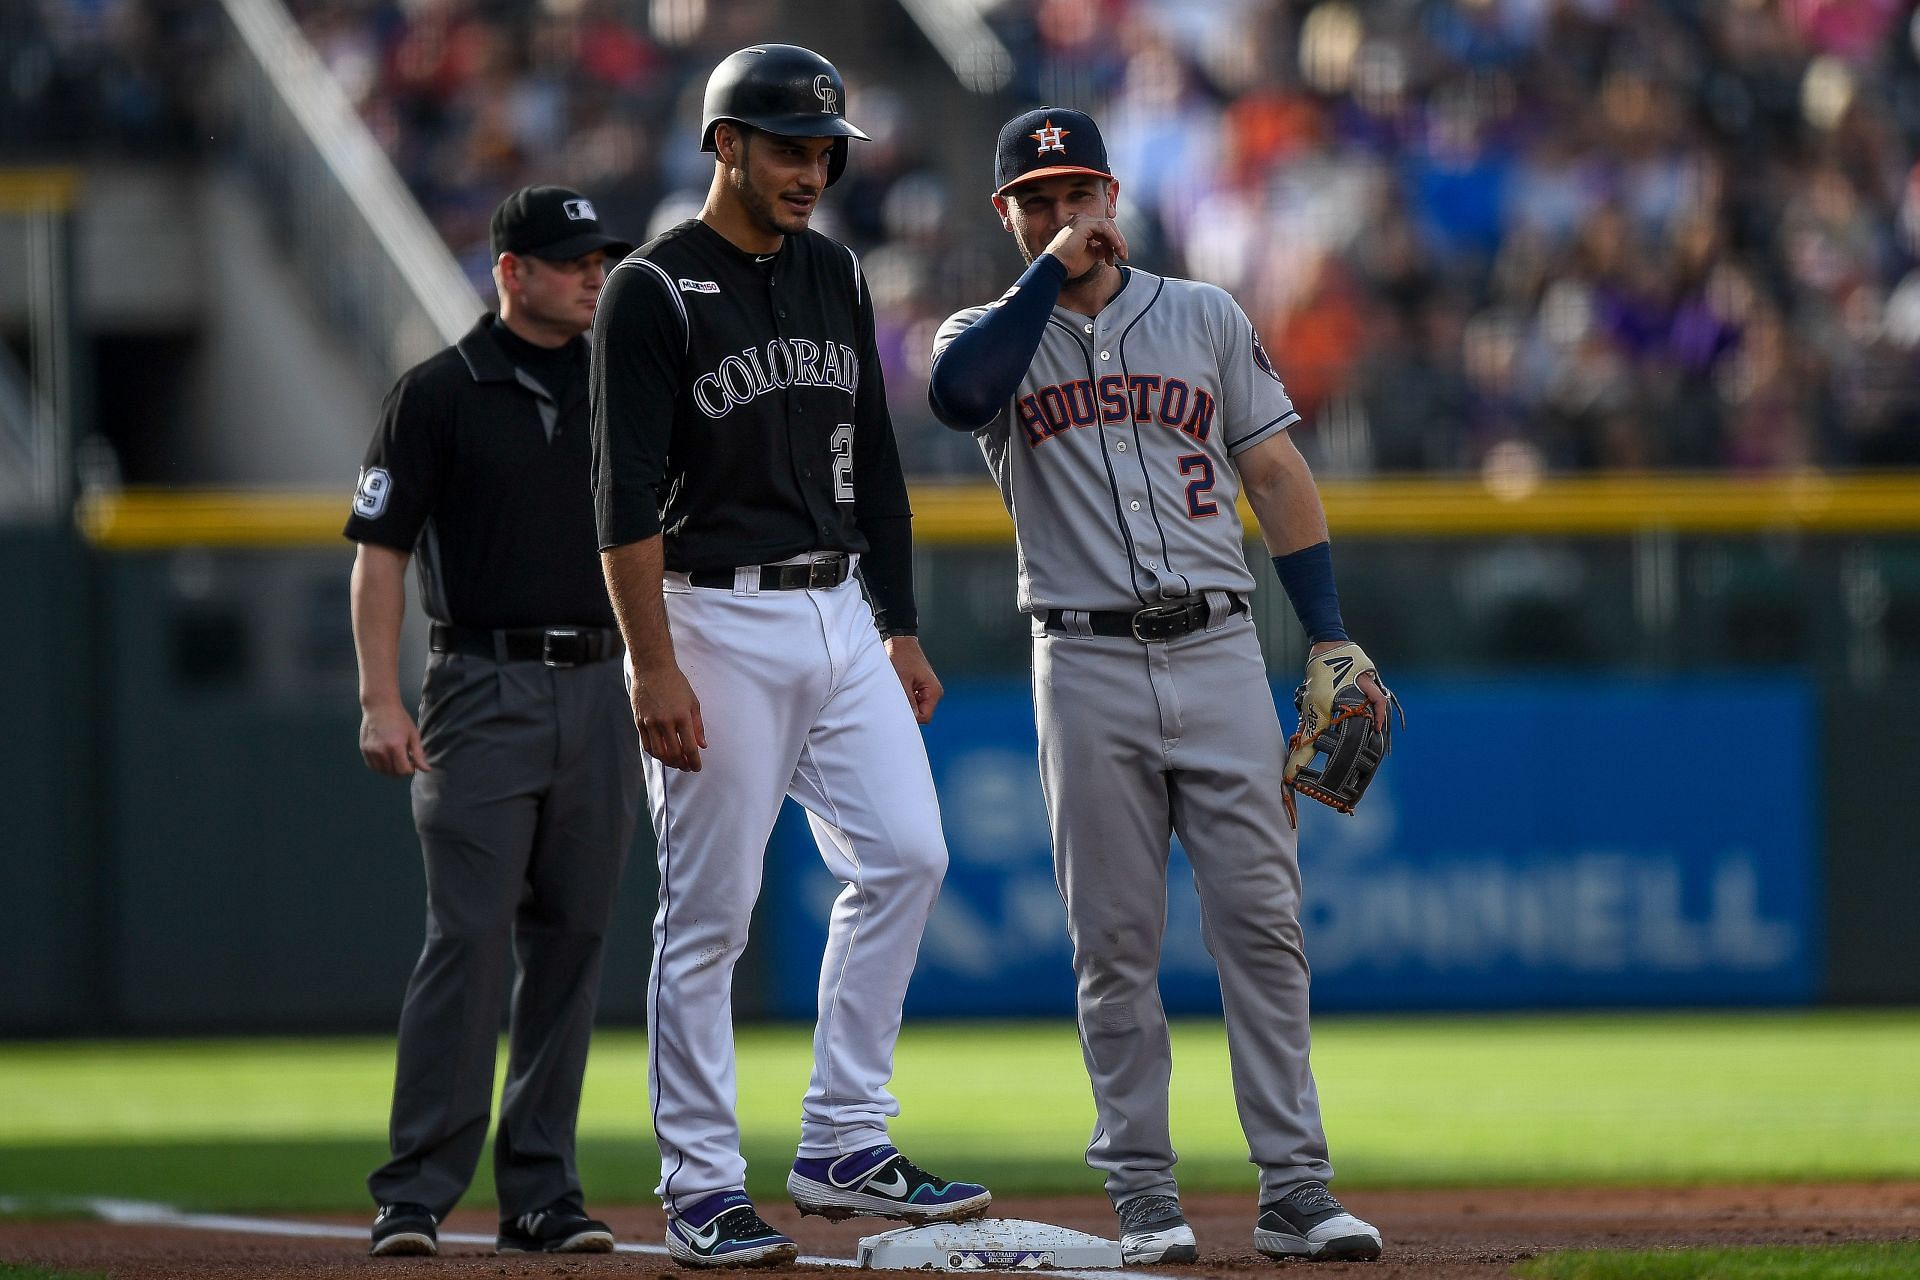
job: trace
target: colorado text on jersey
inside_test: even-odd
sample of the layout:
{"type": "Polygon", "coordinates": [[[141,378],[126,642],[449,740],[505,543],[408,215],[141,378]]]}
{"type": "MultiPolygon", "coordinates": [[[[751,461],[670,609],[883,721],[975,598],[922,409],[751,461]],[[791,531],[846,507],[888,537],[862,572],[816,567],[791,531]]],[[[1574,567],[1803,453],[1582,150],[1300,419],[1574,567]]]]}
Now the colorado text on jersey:
{"type": "Polygon", "coordinates": [[[1174,376],[1109,374],[1098,379],[1097,387],[1086,378],[1046,386],[1019,399],[1017,407],[1020,424],[1029,444],[1034,447],[1069,428],[1155,421],[1202,441],[1207,440],[1216,411],[1215,396],[1174,376]]]}
{"type": "Polygon", "coordinates": [[[775,338],[760,347],[749,347],[723,358],[715,371],[702,375],[693,383],[693,398],[703,413],[716,419],[766,393],[791,386],[828,386],[853,394],[858,382],[858,358],[851,346],[832,342],[818,343],[802,338],[775,338]]]}

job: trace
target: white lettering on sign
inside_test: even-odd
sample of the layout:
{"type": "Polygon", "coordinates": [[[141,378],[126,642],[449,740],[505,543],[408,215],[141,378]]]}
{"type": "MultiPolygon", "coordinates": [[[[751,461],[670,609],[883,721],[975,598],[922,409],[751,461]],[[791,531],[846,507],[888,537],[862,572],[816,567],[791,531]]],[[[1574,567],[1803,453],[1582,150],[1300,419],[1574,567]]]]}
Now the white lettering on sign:
{"type": "Polygon", "coordinates": [[[1682,893],[1682,865],[1677,857],[1595,851],[1522,862],[1466,857],[1441,863],[1372,863],[1360,874],[1321,871],[1307,896],[1305,922],[1314,968],[1321,973],[1414,966],[1452,970],[1510,965],[1591,973],[1634,971],[1685,973],[1707,970],[1764,971],[1779,966],[1793,956],[1798,940],[1793,923],[1765,915],[1759,901],[1759,867],[1745,852],[1731,851],[1716,858],[1705,893],[1690,904],[1682,893]]]}

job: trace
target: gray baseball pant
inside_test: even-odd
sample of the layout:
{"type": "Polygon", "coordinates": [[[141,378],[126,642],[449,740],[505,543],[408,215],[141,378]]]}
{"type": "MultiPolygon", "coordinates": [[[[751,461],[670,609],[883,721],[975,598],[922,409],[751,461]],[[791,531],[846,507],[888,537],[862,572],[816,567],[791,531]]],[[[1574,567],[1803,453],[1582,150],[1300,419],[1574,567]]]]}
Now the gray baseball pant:
{"type": "Polygon", "coordinates": [[[1194,868],[1205,944],[1219,969],[1234,1091],[1252,1162],[1260,1169],[1262,1203],[1332,1173],[1309,1058],[1308,970],[1299,922],[1301,891],[1295,839],[1282,808],[1280,780],[1285,748],[1254,626],[1246,616],[1217,617],[1211,627],[1168,642],[1143,644],[1130,638],[1035,633],[1034,688],[1042,780],[1073,949],[1079,1029],[1098,1119],[1087,1157],[1116,1204],[1143,1194],[1176,1194],[1168,1106],[1172,1051],[1157,979],[1166,912],[1170,832],[1178,834],[1194,868]]]}
{"type": "Polygon", "coordinates": [[[510,1004],[508,1066],[494,1146],[496,1188],[502,1220],[581,1196],[574,1141],[581,1086],[599,985],[604,937],[636,821],[641,789],[639,748],[618,660],[561,668],[456,654],[433,656],[423,686],[420,729],[432,772],[414,774],[411,799],[425,863],[428,892],[426,942],[409,982],[401,1017],[390,1135],[391,1159],[367,1179],[376,1202],[417,1202],[443,1218],[469,1187],[487,1134],[502,1007],[510,1004]],[[508,980],[516,961],[519,971],[508,999],[508,980]]]}

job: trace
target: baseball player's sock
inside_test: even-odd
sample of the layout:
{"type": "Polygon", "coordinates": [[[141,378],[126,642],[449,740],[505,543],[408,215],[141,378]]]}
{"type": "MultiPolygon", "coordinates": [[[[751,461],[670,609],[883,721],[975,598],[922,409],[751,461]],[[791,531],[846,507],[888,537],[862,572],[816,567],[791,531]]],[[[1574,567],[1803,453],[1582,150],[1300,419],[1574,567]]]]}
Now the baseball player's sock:
{"type": "Polygon", "coordinates": [[[837,1221],[858,1215],[892,1218],[914,1223],[959,1222],[983,1216],[991,1202],[991,1193],[981,1184],[944,1181],[920,1169],[889,1144],[885,1144],[837,1157],[797,1159],[788,1179],[788,1189],[799,1211],[837,1221]]]}
{"type": "Polygon", "coordinates": [[[1196,1239],[1174,1196],[1151,1194],[1132,1198],[1117,1205],[1117,1213],[1122,1230],[1120,1243],[1123,1264],[1185,1263],[1198,1260],[1196,1239]]]}
{"type": "Polygon", "coordinates": [[[799,1255],[796,1243],[760,1218],[744,1190],[726,1190],[709,1195],[679,1211],[669,1210],[666,1232],[667,1251],[682,1266],[702,1268],[785,1265],[799,1255]]]}
{"type": "Polygon", "coordinates": [[[1269,1257],[1335,1260],[1373,1260],[1381,1256],[1382,1240],[1378,1229],[1349,1213],[1321,1182],[1310,1181],[1295,1188],[1280,1199],[1261,1206],[1254,1233],[1255,1248],[1269,1257]]]}
{"type": "Polygon", "coordinates": [[[575,1205],[562,1201],[535,1212],[520,1215],[500,1224],[496,1242],[496,1253],[588,1253],[611,1252],[614,1246],[614,1235],[606,1223],[588,1217],[575,1205]]]}
{"type": "Polygon", "coordinates": [[[431,1256],[437,1254],[437,1219],[427,1208],[417,1203],[396,1202],[381,1205],[372,1226],[370,1252],[372,1256],[431,1256]]]}

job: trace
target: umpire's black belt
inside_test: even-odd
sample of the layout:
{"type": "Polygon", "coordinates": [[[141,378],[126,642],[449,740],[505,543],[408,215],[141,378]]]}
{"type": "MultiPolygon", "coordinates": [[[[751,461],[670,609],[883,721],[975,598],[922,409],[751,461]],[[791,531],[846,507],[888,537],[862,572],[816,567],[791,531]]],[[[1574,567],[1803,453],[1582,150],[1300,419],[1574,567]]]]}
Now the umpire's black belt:
{"type": "Polygon", "coordinates": [[[437,622],[430,627],[430,651],[491,658],[499,662],[538,661],[550,667],[572,667],[615,658],[624,651],[618,630],[592,627],[566,627],[493,630],[459,627],[437,622]]]}
{"type": "MultiPolygon", "coordinates": [[[[1144,643],[1176,638],[1207,627],[1212,619],[1212,607],[1204,597],[1186,601],[1147,607],[1137,611],[1079,611],[1051,610],[1043,612],[1042,625],[1049,632],[1073,634],[1090,632],[1094,635],[1131,638],[1144,643]],[[1070,625],[1069,616],[1076,613],[1087,621],[1084,626],[1070,625]]],[[[1249,605],[1245,597],[1233,594],[1226,616],[1247,613],[1249,605]]]]}
{"type": "MultiPolygon", "coordinates": [[[[758,566],[760,590],[813,589],[831,589],[846,581],[851,569],[851,557],[845,553],[832,553],[819,556],[807,562],[758,566]]],[[[687,580],[693,587],[730,589],[735,587],[737,571],[731,568],[690,572],[687,580]]]]}

